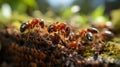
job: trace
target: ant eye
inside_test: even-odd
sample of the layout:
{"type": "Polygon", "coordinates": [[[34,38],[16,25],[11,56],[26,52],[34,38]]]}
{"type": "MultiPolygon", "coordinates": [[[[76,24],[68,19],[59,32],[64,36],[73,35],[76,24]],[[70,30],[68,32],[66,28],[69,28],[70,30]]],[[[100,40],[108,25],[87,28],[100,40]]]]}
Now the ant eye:
{"type": "Polygon", "coordinates": [[[42,27],[40,28],[44,28],[44,21],[42,19],[39,23],[39,25],[42,27]]]}
{"type": "Polygon", "coordinates": [[[54,31],[55,26],[54,25],[50,25],[48,28],[48,32],[50,32],[54,31]]]}
{"type": "Polygon", "coordinates": [[[26,30],[28,23],[23,23],[20,27],[20,31],[23,32],[26,30]]]}
{"type": "Polygon", "coordinates": [[[86,37],[89,41],[93,41],[93,36],[91,32],[87,32],[89,33],[86,33],[86,37]]]}
{"type": "Polygon", "coordinates": [[[94,28],[88,28],[87,30],[92,33],[98,33],[98,29],[94,28]]]}

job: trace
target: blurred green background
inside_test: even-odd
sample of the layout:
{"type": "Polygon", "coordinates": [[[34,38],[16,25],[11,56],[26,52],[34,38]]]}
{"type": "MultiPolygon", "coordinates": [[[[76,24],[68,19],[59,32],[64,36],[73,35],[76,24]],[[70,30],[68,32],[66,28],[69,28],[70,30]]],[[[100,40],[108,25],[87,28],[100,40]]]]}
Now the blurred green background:
{"type": "Polygon", "coordinates": [[[107,23],[105,22],[110,21],[114,22],[113,24],[119,28],[116,29],[120,29],[120,28],[116,25],[118,25],[120,21],[119,15],[120,17],[120,0],[0,0],[0,26],[2,27],[6,25],[7,24],[15,25],[19,27],[21,23],[30,20],[31,18],[35,18],[35,17],[44,19],[48,24],[57,21],[66,22],[74,26],[86,25],[90,23],[107,23]]]}

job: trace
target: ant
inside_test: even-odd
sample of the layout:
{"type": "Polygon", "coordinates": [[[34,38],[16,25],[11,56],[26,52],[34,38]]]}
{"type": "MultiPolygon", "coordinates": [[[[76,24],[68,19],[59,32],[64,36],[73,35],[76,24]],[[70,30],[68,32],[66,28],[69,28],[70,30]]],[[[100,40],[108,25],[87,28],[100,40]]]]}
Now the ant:
{"type": "Polygon", "coordinates": [[[61,23],[57,22],[56,24],[52,24],[48,27],[48,31],[49,33],[53,32],[57,32],[61,31],[61,33],[65,33],[65,36],[68,36],[69,35],[71,31],[69,26],[66,25],[66,23],[61,23]]]}
{"type": "Polygon", "coordinates": [[[48,32],[53,32],[54,30],[54,32],[62,30],[65,30],[66,26],[66,25],[67,24],[63,23],[56,22],[56,23],[49,26],[48,28],[48,32]]]}
{"type": "Polygon", "coordinates": [[[97,35],[95,35],[99,32],[98,29],[94,28],[89,28],[87,29],[82,30],[79,32],[79,36],[84,39],[87,39],[89,41],[93,41],[95,36],[96,39],[97,35]]]}
{"type": "Polygon", "coordinates": [[[66,46],[69,48],[75,49],[79,51],[86,49],[85,48],[82,42],[83,41],[70,41],[68,45],[66,46]]]}
{"type": "Polygon", "coordinates": [[[95,28],[89,28],[87,29],[81,30],[80,32],[76,33],[71,32],[69,36],[69,40],[72,41],[80,42],[79,41],[81,38],[83,42],[85,40],[86,41],[90,41],[90,42],[94,40],[95,37],[95,39],[99,36],[97,34],[99,31],[95,28]]]}
{"type": "Polygon", "coordinates": [[[43,19],[34,18],[34,19],[31,20],[31,21],[24,23],[20,26],[20,32],[23,32],[27,29],[31,29],[38,25],[40,25],[42,29],[43,27],[44,29],[44,23],[43,19]]]}

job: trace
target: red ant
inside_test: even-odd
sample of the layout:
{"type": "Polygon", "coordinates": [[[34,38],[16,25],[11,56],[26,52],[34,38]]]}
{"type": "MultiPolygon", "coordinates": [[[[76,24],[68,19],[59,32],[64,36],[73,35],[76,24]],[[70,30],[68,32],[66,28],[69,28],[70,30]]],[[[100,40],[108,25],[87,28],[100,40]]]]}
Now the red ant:
{"type": "Polygon", "coordinates": [[[59,23],[55,25],[55,30],[57,31],[61,30],[65,30],[66,26],[66,23],[59,23]]]}
{"type": "Polygon", "coordinates": [[[72,41],[69,43],[70,44],[66,46],[69,48],[70,48],[78,50],[84,50],[84,47],[82,42],[80,41],[72,41]]]}
{"type": "Polygon", "coordinates": [[[27,29],[30,29],[35,27],[36,25],[40,25],[42,29],[43,27],[44,29],[44,22],[41,18],[41,20],[37,18],[32,19],[30,22],[23,23],[20,27],[20,31],[23,32],[27,29]]]}
{"type": "Polygon", "coordinates": [[[98,32],[99,31],[95,28],[89,28],[87,29],[81,30],[81,31],[77,33],[72,33],[74,32],[70,33],[69,38],[70,41],[77,41],[78,42],[80,38],[90,41],[93,41],[95,37],[96,39],[97,35],[96,35],[98,32]]]}
{"type": "Polygon", "coordinates": [[[60,31],[64,33],[65,31],[67,37],[69,35],[71,30],[70,31],[70,27],[69,27],[64,23],[56,23],[58,24],[53,24],[48,27],[48,31],[49,33],[53,32],[57,32],[58,31],[59,32],[60,31]]]}
{"type": "Polygon", "coordinates": [[[82,38],[88,39],[86,40],[91,41],[93,41],[94,37],[96,37],[95,33],[96,35],[98,32],[99,31],[95,28],[89,28],[84,30],[83,30],[79,32],[79,36],[82,38]],[[85,37],[86,37],[87,38],[85,38],[85,37]]]}
{"type": "Polygon", "coordinates": [[[78,44],[84,44],[81,42],[85,40],[86,41],[93,41],[95,37],[96,40],[95,35],[96,37],[96,35],[99,31],[95,28],[90,28],[82,30],[78,33],[70,33],[69,38],[69,39],[71,42],[70,41],[68,46],[71,47],[78,49],[77,48],[79,49],[81,46],[78,44]],[[81,38],[82,38],[82,40],[78,39],[81,38]]]}
{"type": "Polygon", "coordinates": [[[48,27],[48,32],[53,32],[54,30],[54,32],[62,30],[65,30],[66,26],[66,24],[65,23],[61,23],[57,22],[58,23],[53,24],[48,27]]]}
{"type": "Polygon", "coordinates": [[[74,41],[78,40],[80,36],[79,33],[75,33],[71,32],[69,36],[69,41],[74,41]]]}

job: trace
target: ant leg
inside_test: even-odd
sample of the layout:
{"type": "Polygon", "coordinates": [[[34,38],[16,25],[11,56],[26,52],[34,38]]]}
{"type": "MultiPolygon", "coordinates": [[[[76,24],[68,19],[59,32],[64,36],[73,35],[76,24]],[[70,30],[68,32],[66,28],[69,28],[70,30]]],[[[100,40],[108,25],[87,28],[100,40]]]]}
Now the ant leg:
{"type": "Polygon", "coordinates": [[[30,29],[28,29],[27,40],[28,42],[30,37],[29,38],[30,34],[30,31],[31,33],[30,29]]]}

